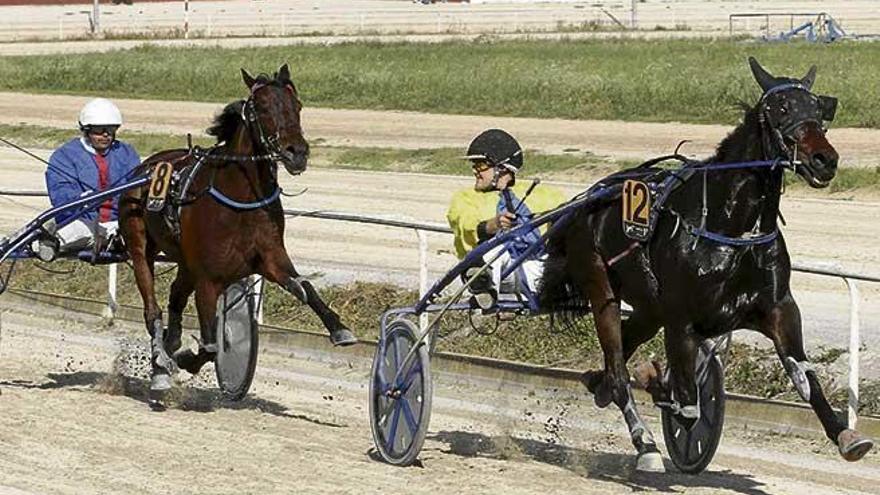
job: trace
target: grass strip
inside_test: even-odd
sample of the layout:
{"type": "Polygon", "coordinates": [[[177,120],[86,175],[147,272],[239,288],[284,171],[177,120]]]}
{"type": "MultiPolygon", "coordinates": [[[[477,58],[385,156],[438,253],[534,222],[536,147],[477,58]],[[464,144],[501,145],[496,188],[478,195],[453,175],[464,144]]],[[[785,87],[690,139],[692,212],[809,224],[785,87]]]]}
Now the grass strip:
{"type": "Polygon", "coordinates": [[[771,44],[732,40],[628,40],[500,41],[488,36],[480,41],[453,41],[435,44],[358,42],[329,46],[288,46],[232,49],[143,46],[132,50],[103,53],[0,57],[0,89],[35,92],[89,94],[102,96],[224,102],[240,97],[243,90],[238,68],[269,72],[289,61],[305,105],[338,108],[390,109],[442,113],[557,118],[734,124],[741,117],[738,101],[755,102],[760,92],[748,68],[746,58],[754,55],[774,74],[802,77],[813,63],[819,67],[815,91],[840,98],[837,126],[880,128],[880,103],[876,82],[880,77],[880,52],[873,43],[839,42],[833,44],[801,43],[771,44]]]}
{"type": "MultiPolygon", "coordinates": [[[[333,147],[316,145],[312,147],[310,165],[314,167],[382,172],[401,172],[469,176],[472,171],[460,158],[464,150],[451,148],[409,150],[386,148],[333,147]]],[[[526,153],[526,173],[529,177],[536,175],[545,179],[560,180],[589,184],[602,177],[620,169],[636,165],[635,161],[613,161],[585,152],[578,151],[559,154],[526,153]]],[[[846,192],[880,192],[880,167],[868,168],[843,168],[838,170],[837,176],[828,188],[820,190],[809,189],[802,179],[792,174],[786,174],[786,187],[814,195],[825,195],[846,192]]],[[[48,127],[25,125],[16,126],[0,124],[0,136],[26,148],[53,149],[77,135],[76,131],[48,127]]],[[[133,145],[143,158],[159,151],[186,146],[185,138],[176,135],[123,131],[119,137],[133,145]]],[[[193,144],[206,147],[213,144],[213,140],[203,137],[193,137],[193,144]]],[[[23,154],[22,160],[32,160],[23,154]]]]}

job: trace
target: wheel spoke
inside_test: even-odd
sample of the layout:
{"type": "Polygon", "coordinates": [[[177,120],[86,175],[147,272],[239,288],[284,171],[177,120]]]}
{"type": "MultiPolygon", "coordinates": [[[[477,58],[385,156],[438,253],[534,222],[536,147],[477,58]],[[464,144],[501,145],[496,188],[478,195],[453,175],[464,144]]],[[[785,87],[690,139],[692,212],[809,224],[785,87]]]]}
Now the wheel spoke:
{"type": "Polygon", "coordinates": [[[415,418],[412,410],[407,400],[401,400],[401,409],[403,413],[404,418],[409,429],[411,435],[415,435],[418,429],[418,425],[415,418]]]}
{"type": "Polygon", "coordinates": [[[416,360],[410,369],[406,374],[402,381],[401,385],[399,387],[404,394],[409,389],[416,377],[416,373],[422,371],[421,362],[416,360]]]}
{"type": "Polygon", "coordinates": [[[389,453],[393,452],[394,445],[394,441],[396,436],[401,412],[401,401],[395,401],[394,410],[392,417],[392,420],[386,440],[386,449],[389,453]]]}

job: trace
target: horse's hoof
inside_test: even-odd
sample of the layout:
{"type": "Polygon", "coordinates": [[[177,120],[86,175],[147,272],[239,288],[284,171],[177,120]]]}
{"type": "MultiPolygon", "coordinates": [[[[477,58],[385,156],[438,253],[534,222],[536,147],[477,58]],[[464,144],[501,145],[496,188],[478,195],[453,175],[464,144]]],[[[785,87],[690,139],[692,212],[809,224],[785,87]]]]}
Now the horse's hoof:
{"type": "Polygon", "coordinates": [[[850,429],[845,429],[837,436],[837,442],[840,454],[846,460],[852,462],[859,460],[870,451],[873,446],[873,441],[861,435],[858,431],[850,429]]]}
{"type": "Polygon", "coordinates": [[[641,472],[660,473],[664,473],[666,472],[662,457],[662,455],[657,451],[649,451],[638,455],[636,467],[636,470],[641,472]]]}
{"type": "Polygon", "coordinates": [[[197,375],[201,367],[201,366],[198,362],[197,355],[187,348],[185,350],[178,352],[174,355],[174,360],[179,368],[185,370],[193,375],[197,375]]]}
{"type": "Polygon", "coordinates": [[[162,412],[168,409],[167,408],[160,398],[155,398],[151,397],[148,401],[148,405],[152,411],[157,412],[162,412]]]}
{"type": "Polygon", "coordinates": [[[604,371],[586,371],[581,378],[582,383],[586,386],[589,392],[594,395],[594,401],[597,406],[601,408],[607,407],[613,399],[610,388],[606,384],[605,375],[604,371]]]}
{"type": "Polygon", "coordinates": [[[331,343],[335,346],[347,346],[352,345],[358,342],[358,340],[351,331],[345,328],[341,328],[336,330],[331,331],[329,336],[331,343]]]}
{"type": "Polygon", "coordinates": [[[657,371],[656,362],[644,362],[635,367],[632,374],[635,387],[640,389],[647,390],[659,380],[660,373],[657,371]]]}

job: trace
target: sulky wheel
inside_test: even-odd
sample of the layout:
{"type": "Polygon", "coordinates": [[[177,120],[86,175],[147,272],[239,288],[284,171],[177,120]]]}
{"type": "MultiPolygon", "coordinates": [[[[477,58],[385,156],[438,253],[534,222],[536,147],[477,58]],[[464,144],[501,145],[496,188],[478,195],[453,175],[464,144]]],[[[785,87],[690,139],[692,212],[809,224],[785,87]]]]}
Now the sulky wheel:
{"type": "Polygon", "coordinates": [[[403,362],[417,340],[417,327],[409,320],[397,319],[388,326],[378,344],[372,368],[369,392],[369,410],[374,443],[381,457],[390,464],[404,466],[413,463],[419,454],[427,432],[431,410],[432,387],[429,364],[429,354],[427,345],[421,344],[407,364],[403,362]]]}
{"type": "Polygon", "coordinates": [[[218,342],[218,350],[216,358],[215,369],[219,387],[224,396],[231,400],[241,400],[246,395],[253,380],[258,354],[258,325],[256,319],[256,304],[254,291],[247,278],[229,286],[225,292],[218,300],[216,333],[218,342]]]}
{"type": "Polygon", "coordinates": [[[700,418],[689,427],[684,426],[691,421],[685,419],[682,425],[682,418],[666,408],[661,410],[663,432],[668,454],[675,465],[684,473],[695,474],[702,472],[710,463],[718,447],[723,428],[725,404],[723,369],[720,361],[714,353],[707,355],[701,347],[698,360],[703,362],[697,366],[699,378],[701,365],[706,364],[705,374],[702,380],[698,380],[700,418]]]}

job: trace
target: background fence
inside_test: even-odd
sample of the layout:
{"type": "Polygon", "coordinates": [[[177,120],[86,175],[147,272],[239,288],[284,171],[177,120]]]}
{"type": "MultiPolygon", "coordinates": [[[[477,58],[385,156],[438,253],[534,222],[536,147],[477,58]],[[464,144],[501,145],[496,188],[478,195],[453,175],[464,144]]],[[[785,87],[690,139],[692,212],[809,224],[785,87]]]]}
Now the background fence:
{"type": "MultiPolygon", "coordinates": [[[[97,11],[89,4],[50,6],[0,6],[0,40],[88,38],[92,36],[199,37],[235,36],[286,36],[328,34],[371,34],[414,33],[429,34],[468,33],[568,32],[637,29],[643,33],[701,33],[726,37],[730,28],[729,15],[753,10],[754,2],[711,0],[605,0],[583,1],[559,0],[549,3],[440,3],[424,5],[408,1],[370,0],[359,1],[325,0],[319,3],[304,0],[260,1],[246,0],[142,3],[135,0],[133,5],[101,3],[97,11]]],[[[880,12],[874,0],[829,0],[822,3],[822,9],[832,15],[851,33],[880,33],[880,12]]],[[[781,0],[762,5],[766,12],[773,14],[810,10],[811,3],[781,0]]],[[[769,28],[758,21],[743,29],[737,26],[737,34],[760,35],[769,28]]]]}

